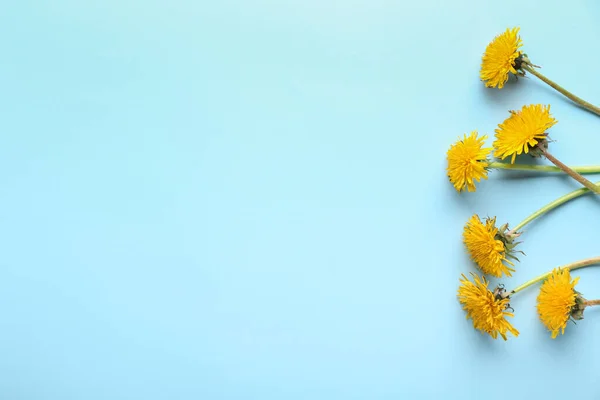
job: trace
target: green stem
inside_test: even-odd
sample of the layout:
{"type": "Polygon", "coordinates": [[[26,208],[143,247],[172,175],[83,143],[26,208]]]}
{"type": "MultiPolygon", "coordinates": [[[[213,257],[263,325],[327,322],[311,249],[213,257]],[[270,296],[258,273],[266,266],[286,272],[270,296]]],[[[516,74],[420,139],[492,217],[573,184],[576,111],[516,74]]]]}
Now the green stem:
{"type": "Polygon", "coordinates": [[[548,85],[562,94],[577,104],[586,109],[600,116],[600,107],[595,106],[588,102],[575,95],[549,79],[537,71],[532,65],[526,63],[522,63],[522,68],[538,78],[548,85]]]}
{"type": "MultiPolygon", "coordinates": [[[[562,269],[576,270],[577,269],[586,267],[591,266],[596,264],[600,264],[600,256],[586,259],[569,264],[559,267],[562,269]]],[[[509,295],[513,295],[534,284],[543,280],[553,273],[550,271],[528,281],[512,290],[509,295]]]]}
{"type": "Polygon", "coordinates": [[[563,163],[547,151],[543,144],[538,143],[537,147],[548,160],[554,164],[568,175],[581,184],[591,190],[596,194],[600,194],[600,187],[594,184],[580,174],[575,171],[563,163]]]}
{"type": "MultiPolygon", "coordinates": [[[[567,202],[590,192],[589,188],[581,188],[564,195],[548,204],[527,217],[512,229],[510,232],[515,233],[520,230],[532,221],[542,215],[567,202]]],[[[600,181],[595,184],[600,186],[600,181]]]]}
{"type": "MultiPolygon", "coordinates": [[[[559,168],[555,166],[545,165],[536,165],[514,164],[493,161],[488,163],[488,167],[491,168],[511,170],[525,171],[546,172],[565,172],[559,168]]],[[[581,166],[569,167],[574,171],[583,174],[589,174],[600,173],[600,165],[595,165],[591,166],[581,166]]]]}

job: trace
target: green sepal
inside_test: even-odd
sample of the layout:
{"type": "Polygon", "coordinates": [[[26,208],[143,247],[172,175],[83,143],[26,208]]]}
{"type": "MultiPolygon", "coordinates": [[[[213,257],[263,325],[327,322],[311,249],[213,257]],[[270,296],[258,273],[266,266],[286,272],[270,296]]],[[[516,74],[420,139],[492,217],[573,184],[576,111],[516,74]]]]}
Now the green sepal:
{"type": "Polygon", "coordinates": [[[529,154],[531,157],[538,158],[542,157],[545,153],[538,147],[541,146],[546,150],[548,149],[548,142],[547,138],[543,138],[545,139],[540,140],[537,145],[533,146],[534,147],[529,146],[529,154]]]}
{"type": "Polygon", "coordinates": [[[574,321],[577,320],[581,320],[585,317],[584,316],[583,314],[586,306],[585,305],[586,299],[582,296],[580,292],[575,291],[576,297],[575,304],[572,308],[570,312],[570,316],[574,321]]]}
{"type": "MultiPolygon", "coordinates": [[[[509,229],[509,225],[510,224],[506,223],[498,228],[498,231],[495,237],[496,240],[500,240],[504,245],[506,258],[513,259],[520,262],[516,255],[517,253],[526,254],[521,250],[516,250],[517,246],[522,243],[522,241],[516,242],[515,241],[521,234],[521,232],[511,232],[509,229]]],[[[495,218],[488,218],[491,220],[495,223],[495,218]]]]}

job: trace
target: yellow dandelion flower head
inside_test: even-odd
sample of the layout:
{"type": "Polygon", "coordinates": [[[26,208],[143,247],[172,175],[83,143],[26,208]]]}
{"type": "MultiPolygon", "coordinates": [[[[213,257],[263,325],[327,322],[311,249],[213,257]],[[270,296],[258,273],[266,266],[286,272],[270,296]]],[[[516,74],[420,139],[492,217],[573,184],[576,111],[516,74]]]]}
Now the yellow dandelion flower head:
{"type": "Polygon", "coordinates": [[[487,179],[487,168],[489,164],[487,158],[492,148],[483,148],[487,136],[478,137],[477,131],[473,131],[467,136],[465,133],[464,137],[452,145],[447,152],[447,162],[448,160],[447,173],[450,181],[458,192],[466,190],[470,192],[475,191],[475,182],[479,182],[483,179],[487,179]]]}
{"type": "Polygon", "coordinates": [[[489,43],[482,58],[480,77],[484,82],[487,87],[496,87],[501,89],[508,80],[509,73],[517,74],[517,72],[520,68],[520,58],[522,54],[518,49],[523,45],[518,34],[519,28],[508,28],[505,32],[495,37],[491,43],[489,43]]]}
{"type": "Polygon", "coordinates": [[[553,339],[557,337],[560,331],[563,335],[572,312],[577,302],[578,293],[573,289],[578,282],[579,278],[575,278],[572,282],[569,269],[555,269],[544,283],[542,284],[540,292],[537,298],[537,305],[538,313],[542,322],[551,333],[553,339]]]}
{"type": "Polygon", "coordinates": [[[476,274],[471,274],[475,282],[471,282],[463,273],[458,292],[458,298],[460,303],[466,312],[466,319],[472,319],[474,328],[484,333],[489,334],[492,338],[496,339],[499,333],[504,340],[508,339],[505,335],[509,332],[516,337],[519,333],[506,319],[506,317],[514,317],[512,313],[506,311],[509,307],[509,299],[503,296],[503,290],[497,289],[493,292],[488,289],[489,282],[483,277],[480,279],[476,274]]]}
{"type": "Polygon", "coordinates": [[[495,150],[494,156],[504,159],[512,155],[511,163],[514,163],[516,156],[525,153],[532,151],[537,144],[546,140],[546,131],[558,122],[550,115],[550,106],[544,106],[540,104],[534,105],[526,105],[519,111],[510,111],[511,115],[504,122],[500,124],[496,130],[496,139],[493,144],[495,150]]]}
{"type": "MultiPolygon", "coordinates": [[[[495,218],[487,218],[484,224],[477,215],[473,215],[464,227],[463,236],[464,243],[472,259],[485,274],[497,277],[501,277],[503,273],[509,277],[515,270],[509,267],[515,265],[507,259],[507,253],[510,254],[509,249],[513,243],[506,243],[502,240],[503,234],[495,225],[495,218]]],[[[511,240],[508,237],[506,241],[511,240]]]]}

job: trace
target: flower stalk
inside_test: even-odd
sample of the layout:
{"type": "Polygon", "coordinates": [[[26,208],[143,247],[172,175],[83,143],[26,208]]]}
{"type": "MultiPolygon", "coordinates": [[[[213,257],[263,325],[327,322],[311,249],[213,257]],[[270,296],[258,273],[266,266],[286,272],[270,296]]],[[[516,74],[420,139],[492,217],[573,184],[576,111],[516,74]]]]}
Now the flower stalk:
{"type": "Polygon", "coordinates": [[[543,143],[538,143],[537,148],[548,160],[554,164],[568,175],[587,188],[591,190],[596,194],[600,194],[600,187],[594,184],[590,181],[563,163],[551,154],[547,150],[543,143]]]}
{"type": "MultiPolygon", "coordinates": [[[[488,169],[499,169],[521,171],[539,172],[558,173],[565,172],[561,168],[551,165],[542,165],[512,164],[502,162],[492,161],[488,163],[488,169]]],[[[574,171],[581,174],[593,174],[600,173],[600,165],[594,165],[590,166],[574,166],[569,168],[574,171]]]]}
{"type": "MultiPolygon", "coordinates": [[[[579,197],[586,194],[590,193],[590,189],[586,188],[580,188],[560,197],[534,212],[523,220],[507,233],[507,235],[514,235],[528,224],[537,218],[547,213],[561,205],[569,201],[579,197]]],[[[600,181],[595,184],[600,186],[600,181]]]]}
{"type": "Polygon", "coordinates": [[[578,105],[587,110],[597,115],[600,115],[600,107],[595,106],[570,92],[561,86],[552,81],[536,70],[534,65],[525,57],[521,63],[521,69],[530,73],[557,91],[565,96],[578,105]]]}
{"type": "Polygon", "coordinates": [[[488,44],[482,57],[480,73],[480,77],[487,87],[495,87],[501,90],[507,81],[510,73],[517,77],[521,76],[525,76],[527,71],[581,107],[597,115],[600,115],[600,107],[595,106],[572,93],[540,73],[537,69],[540,67],[532,63],[526,54],[521,50],[523,43],[519,34],[519,27],[509,29],[497,36],[488,44]]]}
{"type": "MultiPolygon", "coordinates": [[[[507,298],[545,279],[552,274],[552,271],[549,271],[522,284],[518,286],[510,292],[506,291],[501,297],[507,298]]],[[[582,260],[562,266],[560,269],[567,269],[571,271],[578,269],[596,265],[600,264],[600,256],[582,260]]]]}

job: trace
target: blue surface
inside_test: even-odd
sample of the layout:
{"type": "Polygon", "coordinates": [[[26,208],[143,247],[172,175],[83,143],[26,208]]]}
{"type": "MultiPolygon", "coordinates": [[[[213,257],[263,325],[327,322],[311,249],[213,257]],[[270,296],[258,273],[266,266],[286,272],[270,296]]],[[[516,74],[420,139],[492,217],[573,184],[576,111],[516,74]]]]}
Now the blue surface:
{"type": "MultiPolygon", "coordinates": [[[[459,274],[475,271],[461,244],[462,226],[473,212],[514,224],[542,205],[578,186],[564,177],[516,179],[514,174],[496,172],[473,194],[456,194],[445,176],[445,151],[458,136],[474,129],[489,133],[513,110],[529,103],[549,103],[559,123],[551,129],[553,153],[569,164],[600,164],[600,119],[577,108],[537,80],[524,78],[501,91],[485,89],[478,78],[480,57],[487,43],[508,26],[520,25],[526,53],[549,76],[589,101],[600,103],[598,3],[590,1],[551,6],[544,2],[503,1],[399,2],[377,0],[227,1],[7,1],[0,17],[1,64],[0,218],[2,247],[0,285],[0,399],[277,399],[598,398],[600,312],[588,309],[584,320],[554,342],[536,318],[534,288],[513,299],[520,337],[497,342],[474,331],[455,300],[459,274]]],[[[588,195],[533,223],[524,236],[526,256],[507,286],[513,286],[555,266],[598,254],[599,201],[588,195]]],[[[600,270],[581,270],[580,290],[588,298],[600,298],[600,270]]]]}

